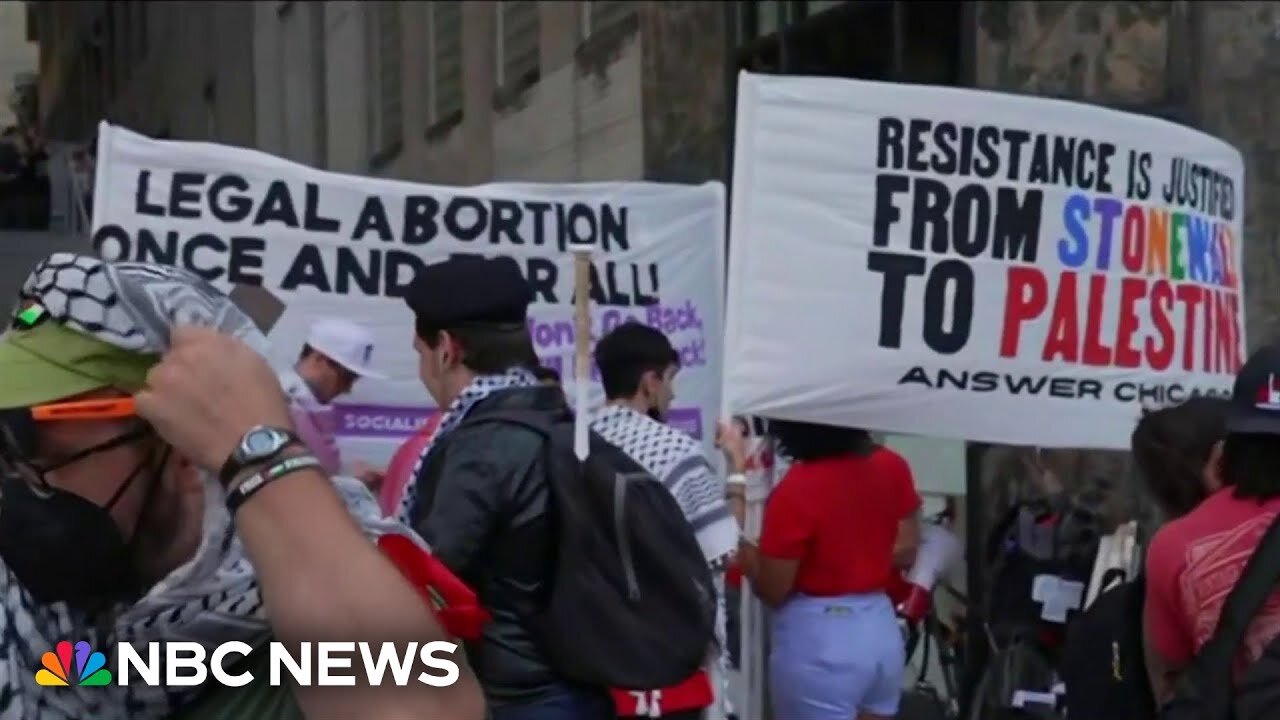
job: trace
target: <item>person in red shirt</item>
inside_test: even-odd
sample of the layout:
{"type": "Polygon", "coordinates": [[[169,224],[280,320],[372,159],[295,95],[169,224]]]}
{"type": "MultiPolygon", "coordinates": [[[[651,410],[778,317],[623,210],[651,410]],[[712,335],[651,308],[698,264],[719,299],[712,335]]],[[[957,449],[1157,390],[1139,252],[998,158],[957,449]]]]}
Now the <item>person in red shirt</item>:
{"type": "Polygon", "coordinates": [[[892,604],[886,593],[896,567],[911,567],[920,536],[919,511],[921,503],[907,462],[894,451],[876,444],[864,430],[790,422],[773,422],[769,425],[782,453],[792,459],[791,467],[767,500],[758,548],[745,542],[739,551],[743,570],[755,593],[774,610],[769,674],[774,716],[791,720],[876,720],[897,715],[905,662],[903,640],[892,604]]]}
{"type": "MultiPolygon", "coordinates": [[[[1257,351],[1237,374],[1226,422],[1226,436],[1209,465],[1208,487],[1220,487],[1183,516],[1164,525],[1153,537],[1147,550],[1144,619],[1145,655],[1157,702],[1169,699],[1174,680],[1212,635],[1226,598],[1266,530],[1280,512],[1280,397],[1280,346],[1273,345],[1257,351]]],[[[1242,668],[1259,657],[1264,647],[1280,633],[1280,594],[1272,598],[1250,625],[1237,667],[1242,668]]]]}

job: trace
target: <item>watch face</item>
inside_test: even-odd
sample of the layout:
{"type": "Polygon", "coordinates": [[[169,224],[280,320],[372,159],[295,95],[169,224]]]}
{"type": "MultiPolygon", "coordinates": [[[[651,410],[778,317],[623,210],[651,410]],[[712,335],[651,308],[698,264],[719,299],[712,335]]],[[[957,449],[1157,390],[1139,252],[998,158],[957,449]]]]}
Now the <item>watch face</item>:
{"type": "Polygon", "coordinates": [[[244,436],[242,447],[245,455],[249,458],[255,458],[267,456],[277,451],[286,441],[286,437],[278,431],[270,428],[255,428],[244,436]]]}

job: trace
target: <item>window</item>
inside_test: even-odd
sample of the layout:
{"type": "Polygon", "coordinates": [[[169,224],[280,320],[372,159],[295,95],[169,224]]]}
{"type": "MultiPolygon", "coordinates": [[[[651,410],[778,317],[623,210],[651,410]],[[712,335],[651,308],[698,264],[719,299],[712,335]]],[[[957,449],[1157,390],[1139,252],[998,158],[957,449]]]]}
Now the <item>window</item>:
{"type": "Polygon", "coordinates": [[[843,1],[815,0],[810,0],[805,3],[805,17],[812,17],[824,11],[843,4],[843,1]]]}
{"type": "Polygon", "coordinates": [[[741,33],[737,61],[740,68],[761,72],[774,72],[948,85],[960,83],[960,6],[959,2],[911,3],[783,3],[743,3],[739,21],[741,33]],[[791,11],[804,9],[806,17],[796,17],[791,11]]]}
{"type": "Polygon", "coordinates": [[[496,61],[497,75],[497,88],[506,89],[529,86],[537,82],[540,72],[540,24],[537,2],[525,0],[512,0],[497,4],[497,52],[496,61]]]}
{"type": "MultiPolygon", "coordinates": [[[[618,0],[592,0],[582,3],[582,38],[586,39],[597,33],[622,24],[630,19],[636,12],[636,3],[618,0]]],[[[778,4],[762,2],[757,4],[778,4]]]]}
{"type": "Polygon", "coordinates": [[[769,0],[759,2],[737,2],[736,38],[737,42],[738,68],[760,73],[777,72],[781,66],[781,52],[780,31],[792,24],[792,3],[769,0]]]}
{"type": "Polygon", "coordinates": [[[759,38],[767,37],[775,33],[785,22],[783,15],[786,11],[789,3],[775,0],[762,0],[758,2],[738,2],[738,44],[742,45],[759,38]]]}
{"type": "Polygon", "coordinates": [[[116,82],[120,85],[127,83],[130,75],[134,50],[134,44],[133,35],[135,30],[132,16],[132,8],[125,3],[113,3],[108,5],[106,9],[112,28],[108,31],[111,48],[111,56],[116,82]]]}
{"type": "Polygon", "coordinates": [[[86,66],[82,76],[83,87],[87,100],[86,116],[91,117],[85,122],[97,122],[105,95],[111,82],[108,54],[105,50],[105,24],[102,17],[93,21],[89,37],[84,46],[86,66]]]}
{"type": "Polygon", "coordinates": [[[117,55],[117,51],[120,39],[120,33],[124,26],[117,24],[118,14],[109,3],[104,9],[100,36],[98,41],[102,46],[102,91],[108,106],[118,91],[120,85],[119,78],[123,65],[117,55]]]}
{"type": "Polygon", "coordinates": [[[205,134],[205,138],[209,140],[216,140],[218,137],[218,128],[216,108],[216,82],[212,79],[208,79],[205,84],[202,93],[205,109],[206,123],[205,134]]]}
{"type": "Polygon", "coordinates": [[[403,134],[403,111],[401,73],[401,40],[400,5],[395,2],[367,3],[370,35],[370,65],[372,76],[369,83],[370,92],[368,112],[369,147],[374,164],[387,160],[398,150],[403,134]]]}
{"type": "Polygon", "coordinates": [[[462,54],[462,2],[433,2],[426,5],[428,14],[429,48],[427,74],[427,128],[431,129],[454,125],[461,119],[464,107],[463,59],[462,54]]]}
{"type": "Polygon", "coordinates": [[[148,14],[149,16],[148,3],[136,0],[131,3],[134,18],[135,30],[133,37],[135,44],[134,50],[139,59],[145,58],[148,51],[149,31],[148,14]]]}

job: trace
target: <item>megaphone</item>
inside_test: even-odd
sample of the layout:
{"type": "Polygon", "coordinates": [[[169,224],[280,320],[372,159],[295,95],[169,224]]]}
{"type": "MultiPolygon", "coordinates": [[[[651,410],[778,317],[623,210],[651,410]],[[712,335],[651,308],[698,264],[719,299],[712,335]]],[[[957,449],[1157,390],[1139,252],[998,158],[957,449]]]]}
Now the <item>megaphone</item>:
{"type": "Polygon", "coordinates": [[[931,594],[940,577],[950,569],[959,557],[961,548],[959,540],[953,533],[941,526],[933,524],[925,524],[922,528],[921,542],[915,562],[891,595],[899,616],[911,622],[916,622],[924,618],[931,606],[931,594]]]}

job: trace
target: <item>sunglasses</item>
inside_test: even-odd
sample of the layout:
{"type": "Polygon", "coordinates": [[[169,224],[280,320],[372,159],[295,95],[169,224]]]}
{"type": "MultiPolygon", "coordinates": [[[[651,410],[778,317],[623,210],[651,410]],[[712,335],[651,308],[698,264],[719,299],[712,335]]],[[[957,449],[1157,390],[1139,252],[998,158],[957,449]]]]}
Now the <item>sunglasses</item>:
{"type": "Polygon", "coordinates": [[[134,417],[137,409],[133,398],[113,398],[99,400],[77,401],[38,405],[28,408],[31,420],[38,422],[100,420],[134,417]]]}
{"type": "MultiPolygon", "coordinates": [[[[108,399],[53,403],[0,411],[0,453],[10,460],[25,461],[32,457],[36,447],[38,424],[47,422],[107,420],[133,417],[137,414],[133,398],[112,398],[108,399]]],[[[107,449],[141,437],[144,433],[140,428],[126,433],[101,445],[89,448],[78,456],[107,449]]]]}

